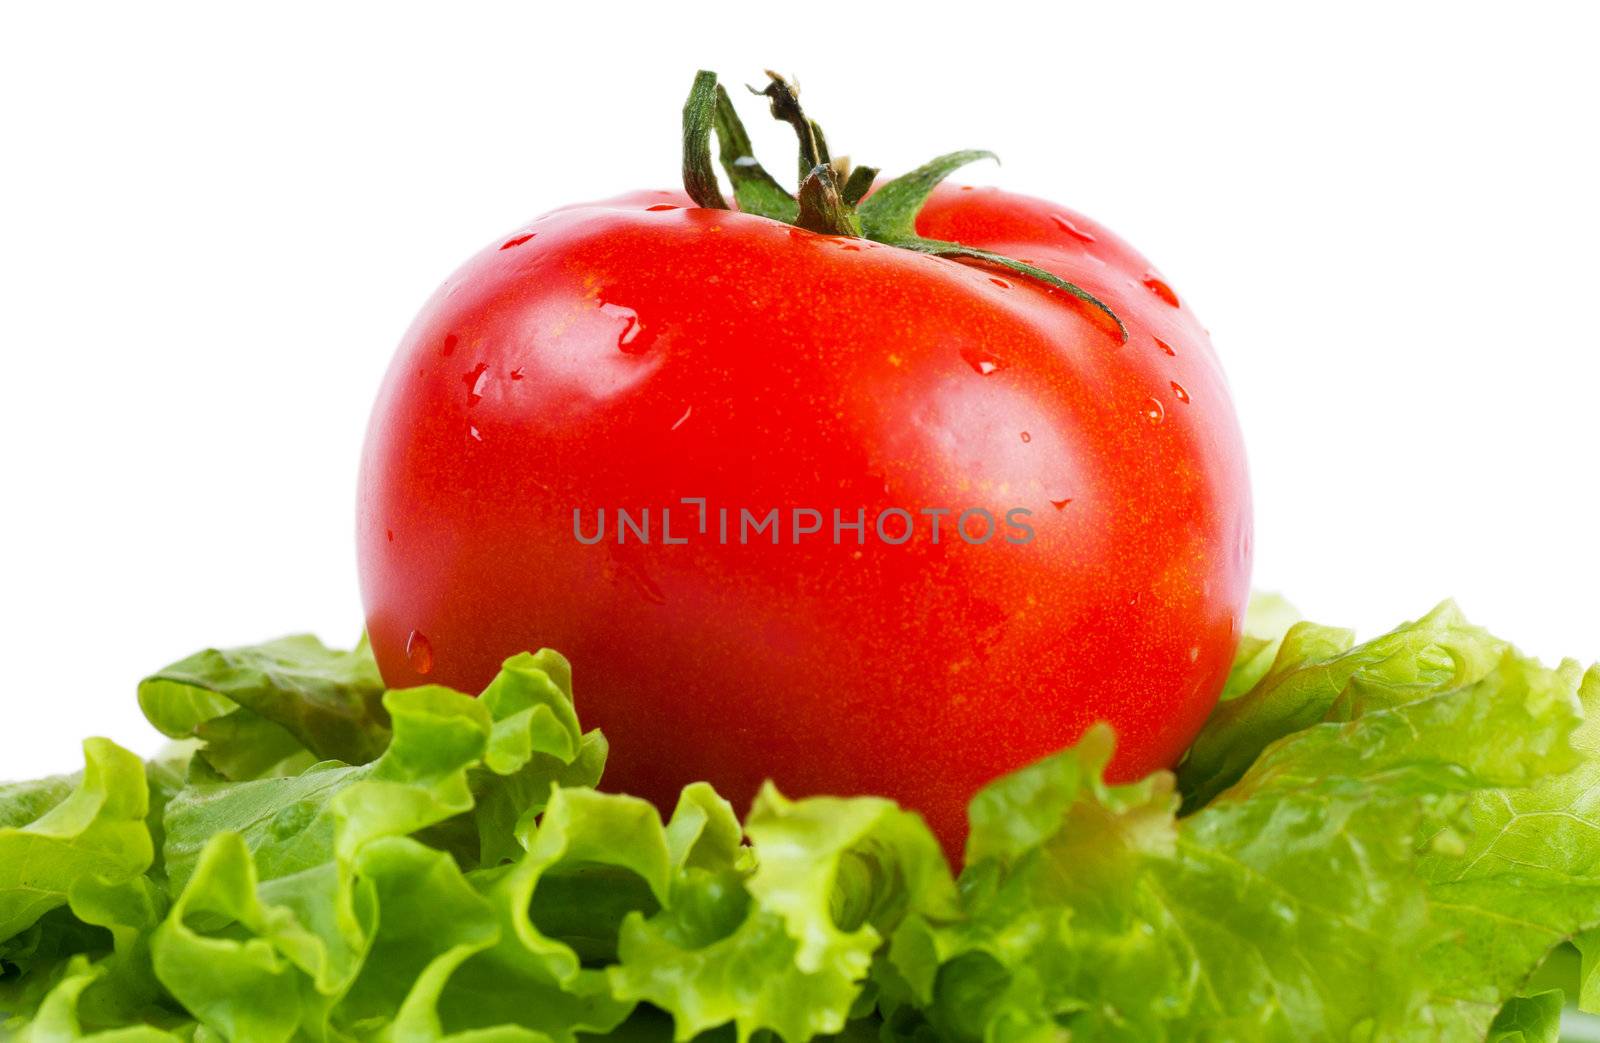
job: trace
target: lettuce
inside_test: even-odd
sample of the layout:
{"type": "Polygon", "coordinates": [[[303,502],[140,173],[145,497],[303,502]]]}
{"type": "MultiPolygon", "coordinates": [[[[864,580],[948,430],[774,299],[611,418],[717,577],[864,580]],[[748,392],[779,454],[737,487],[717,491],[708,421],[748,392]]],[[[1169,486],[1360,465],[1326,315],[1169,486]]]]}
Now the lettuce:
{"type": "Polygon", "coordinates": [[[153,726],[180,743],[148,765],[105,740],[89,739],[80,775],[0,786],[0,1036],[42,1041],[521,1041],[747,1039],[929,1041],[1553,1040],[1584,1028],[1565,1002],[1600,1007],[1600,669],[1542,665],[1468,622],[1449,604],[1372,641],[1300,621],[1280,598],[1257,601],[1221,703],[1177,770],[1119,786],[1103,781],[1116,736],[1097,726],[1072,747],[994,782],[973,799],[963,870],[956,876],[919,817],[877,797],[789,799],[769,784],[741,824],[730,804],[704,783],[687,787],[670,817],[634,797],[597,791],[608,750],[602,735],[581,730],[568,663],[552,651],[515,656],[478,698],[436,686],[385,692],[366,646],[342,653],[305,637],[195,655],[146,679],[138,697],[153,726]]]}

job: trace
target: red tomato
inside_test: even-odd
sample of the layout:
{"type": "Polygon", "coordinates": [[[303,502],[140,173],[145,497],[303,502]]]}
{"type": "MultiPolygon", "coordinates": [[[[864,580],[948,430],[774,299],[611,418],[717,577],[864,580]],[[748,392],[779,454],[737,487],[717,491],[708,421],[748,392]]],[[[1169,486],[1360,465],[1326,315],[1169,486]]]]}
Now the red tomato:
{"type": "MultiPolygon", "coordinates": [[[[438,682],[477,692],[509,654],[550,645],[573,661],[579,712],[612,743],[604,785],[672,807],[681,785],[704,778],[740,805],[769,777],[790,795],[882,793],[922,812],[951,852],[958,850],[968,800],[984,782],[1073,742],[1092,721],[1110,721],[1120,738],[1111,777],[1126,780],[1174,763],[1210,712],[1235,650],[1250,568],[1250,506],[1244,456],[1224,377],[1202,326],[1147,261],[1105,227],[1060,206],[995,190],[943,187],[920,213],[917,232],[1025,259],[1096,294],[1128,325],[1125,344],[1080,300],[1006,271],[854,239],[816,234],[753,215],[695,208],[681,192],[645,192],[550,213],[484,249],[434,294],[406,336],[379,395],[363,462],[359,515],[360,566],[373,650],[391,686],[438,682]],[[959,514],[988,510],[995,534],[980,544],[954,532],[959,514]],[[738,535],[742,509],[758,520],[777,507],[781,537],[738,535]],[[616,509],[650,514],[650,542],[616,526],[616,509]],[[818,511],[822,531],[793,535],[794,508],[818,511]],[[606,538],[589,546],[575,537],[574,511],[587,538],[605,512],[606,538]],[[718,540],[722,508],[732,517],[728,543],[718,540]]],[[[976,512],[965,519],[970,537],[987,528],[976,512]]]]}

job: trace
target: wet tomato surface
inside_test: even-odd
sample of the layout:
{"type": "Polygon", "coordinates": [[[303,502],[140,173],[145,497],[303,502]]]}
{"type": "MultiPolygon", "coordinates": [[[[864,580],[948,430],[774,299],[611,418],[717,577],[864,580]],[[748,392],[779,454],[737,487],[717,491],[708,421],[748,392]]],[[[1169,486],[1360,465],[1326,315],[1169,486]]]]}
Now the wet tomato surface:
{"type": "Polygon", "coordinates": [[[640,794],[670,810],[681,785],[704,778],[741,806],[768,777],[789,795],[878,793],[920,810],[953,853],[959,849],[967,800],[986,781],[1073,742],[1092,721],[1110,721],[1119,736],[1113,779],[1172,765],[1210,712],[1235,648],[1250,567],[1250,502],[1243,450],[1223,375],[1202,326],[1170,285],[1124,241],[1086,217],[1029,197],[946,185],[920,211],[917,232],[1021,258],[1090,291],[1123,319],[1127,340],[1075,297],[1002,269],[806,230],[740,212],[696,208],[681,192],[651,192],[555,211],[485,247],[438,290],[405,337],[382,388],[369,431],[360,484],[359,557],[372,646],[391,686],[438,682],[476,692],[511,653],[550,646],[573,661],[579,713],[612,743],[604,787],[640,794]],[[759,521],[777,509],[774,529],[751,531],[742,512],[759,521]]]}

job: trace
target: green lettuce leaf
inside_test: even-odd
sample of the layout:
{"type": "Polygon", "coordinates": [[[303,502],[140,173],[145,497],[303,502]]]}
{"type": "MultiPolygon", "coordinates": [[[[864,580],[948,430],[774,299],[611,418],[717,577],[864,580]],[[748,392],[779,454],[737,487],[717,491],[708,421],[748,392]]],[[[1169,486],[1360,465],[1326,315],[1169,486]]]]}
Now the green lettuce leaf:
{"type": "Polygon", "coordinates": [[[731,1022],[741,1042],[763,1028],[799,1041],[842,1031],[855,1008],[875,952],[908,913],[955,916],[956,893],[940,849],[920,819],[889,802],[872,798],[787,800],[769,785],[758,798],[745,828],[753,844],[749,859],[732,843],[738,829],[730,808],[704,786],[686,789],[668,831],[676,836],[678,874],[667,907],[651,916],[634,912],[623,925],[618,963],[609,973],[618,996],[647,1001],[673,1015],[679,1041],[731,1022]]]}
{"type": "MultiPolygon", "coordinates": [[[[1467,623],[1453,603],[1445,602],[1419,621],[1405,625],[1380,638],[1352,647],[1352,632],[1308,623],[1294,623],[1280,639],[1272,664],[1248,690],[1221,704],[1185,756],[1177,774],[1187,809],[1202,806],[1242,776],[1261,751],[1273,741],[1323,721],[1348,719],[1373,700],[1408,699],[1469,684],[1491,668],[1508,649],[1506,643],[1467,623]]],[[[1255,672],[1247,665],[1246,676],[1255,672]]]]}
{"type": "Polygon", "coordinates": [[[1491,1026],[1487,1038],[1488,1043],[1558,1043],[1561,1027],[1561,1012],[1564,998],[1561,990],[1550,990],[1526,997],[1518,997],[1506,1003],[1491,1026]]]}
{"type": "MultiPolygon", "coordinates": [[[[1466,1015],[1494,1005],[1526,978],[1526,971],[1561,941],[1574,937],[1587,958],[1593,955],[1593,927],[1600,922],[1600,726],[1600,667],[1581,674],[1577,664],[1569,661],[1561,665],[1562,689],[1577,686],[1585,717],[1570,739],[1580,758],[1572,771],[1539,775],[1522,787],[1474,792],[1460,828],[1449,845],[1429,853],[1420,864],[1438,918],[1450,929],[1449,939],[1428,956],[1430,963],[1449,985],[1450,1007],[1466,1015]]],[[[1587,967],[1579,1004],[1588,1010],[1597,1010],[1592,964],[1587,967]]]]}
{"type": "Polygon", "coordinates": [[[1283,597],[1269,594],[1253,596],[1247,610],[1239,645],[1229,676],[1218,702],[1228,702],[1249,691],[1257,685],[1270,669],[1290,628],[1301,619],[1295,607],[1283,597]]]}
{"type": "Polygon", "coordinates": [[[333,652],[308,637],[198,654],[145,680],[139,698],[153,724],[182,743],[147,766],[104,740],[89,741],[82,775],[0,786],[0,1034],[25,1040],[458,1041],[916,1040],[925,1042],[1397,1040],[1549,1041],[1561,1038],[1563,990],[1589,1008],[1600,998],[1600,669],[1543,666],[1466,621],[1450,603],[1371,641],[1300,620],[1281,598],[1254,603],[1219,707],[1176,771],[1117,786],[1103,781],[1116,736],[1097,725],[1070,748],[995,781],[973,799],[964,870],[955,877],[919,816],[876,797],[787,799],[769,784],[744,820],[706,783],[686,787],[669,819],[636,798],[598,791],[607,743],[581,727],[570,665],[553,651],[514,657],[477,698],[436,686],[384,692],[368,651],[333,652]],[[1542,965],[1559,948],[1572,981],[1555,989],[1542,965]]]}
{"type": "Polygon", "coordinates": [[[138,758],[105,739],[88,739],[84,744],[85,770],[74,779],[0,788],[0,945],[35,923],[44,914],[67,903],[72,887],[80,881],[100,878],[115,882],[142,874],[151,864],[155,854],[145,821],[150,801],[143,766],[138,758]]]}
{"type": "Polygon", "coordinates": [[[86,1028],[80,1010],[87,992],[103,982],[106,976],[105,967],[91,964],[86,956],[76,955],[66,964],[60,979],[44,996],[33,1018],[18,1028],[14,1036],[6,1036],[20,1043],[66,1043],[70,1041],[87,1040],[97,1043],[180,1043],[193,1039],[192,1026],[171,1018],[180,1031],[170,1031],[152,1023],[133,1023],[104,1029],[86,1028]]]}
{"type": "MultiPolygon", "coordinates": [[[[1585,764],[1576,670],[1548,670],[1468,627],[1448,607],[1371,643],[1328,655],[1304,628],[1289,630],[1272,668],[1239,702],[1259,712],[1251,718],[1222,705],[1215,725],[1241,742],[1226,761],[1243,765],[1239,778],[1187,818],[1176,818],[1169,789],[1157,776],[1133,788],[1097,785],[1110,737],[1093,732],[1074,750],[995,784],[976,800],[963,887],[970,917],[905,947],[899,974],[907,980],[937,980],[937,992],[918,1016],[944,1039],[1034,1038],[1064,1028],[1086,1038],[1115,1040],[1484,1039],[1500,1010],[1555,945],[1600,917],[1576,866],[1554,886],[1534,888],[1560,861],[1530,844],[1519,845],[1491,871],[1475,844],[1508,844],[1512,835],[1487,809],[1539,794],[1579,816],[1585,764]],[[1315,705],[1318,720],[1285,732],[1283,723],[1315,705]]],[[[920,1022],[901,1009],[892,1021],[906,1031],[920,1022]]]]}
{"type": "Polygon", "coordinates": [[[301,634],[246,648],[205,650],[169,666],[139,683],[138,703],[153,726],[171,738],[199,738],[204,744],[202,755],[222,777],[235,780],[294,773],[317,759],[364,763],[375,758],[388,745],[389,729],[382,705],[383,683],[365,640],[352,652],[330,650],[314,637],[301,634]]]}

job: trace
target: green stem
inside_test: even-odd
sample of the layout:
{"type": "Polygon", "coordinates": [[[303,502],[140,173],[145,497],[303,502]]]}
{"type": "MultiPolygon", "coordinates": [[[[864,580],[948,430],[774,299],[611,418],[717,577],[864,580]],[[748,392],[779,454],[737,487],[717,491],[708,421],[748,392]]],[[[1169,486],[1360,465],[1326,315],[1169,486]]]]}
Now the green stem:
{"type": "Polygon", "coordinates": [[[728,209],[711,166],[710,151],[710,135],[715,124],[718,91],[717,78],[715,72],[699,71],[696,76],[689,96],[684,105],[682,121],[682,167],[685,190],[698,206],[713,209],[728,209]]]}
{"type": "Polygon", "coordinates": [[[797,89],[776,72],[766,70],[770,81],[765,89],[748,88],[751,93],[769,98],[771,116],[792,126],[799,141],[799,176],[802,183],[818,165],[828,161],[826,144],[817,124],[805,115],[799,103],[797,89]]]}
{"type": "Polygon", "coordinates": [[[750,141],[727,93],[712,72],[698,72],[683,111],[683,175],[685,190],[699,207],[730,210],[712,168],[710,136],[715,131],[719,142],[718,158],[732,185],[739,210],[787,223],[821,234],[865,238],[904,249],[1003,268],[1078,299],[1123,343],[1129,336],[1125,325],[1111,308],[1088,291],[1035,265],[964,244],[924,238],[915,232],[916,217],[935,188],[957,168],[979,159],[996,159],[993,153],[974,149],[950,153],[874,188],[878,170],[863,165],[852,170],[846,158],[833,159],[821,128],[800,106],[797,87],[771,70],[767,87],[750,92],[769,99],[772,117],[793,127],[799,144],[799,192],[792,197],[754,158],[750,141]]]}
{"type": "Polygon", "coordinates": [[[796,222],[798,226],[820,234],[838,235],[856,238],[862,237],[862,227],[855,208],[846,201],[834,169],[827,164],[819,163],[801,184],[798,198],[799,212],[796,222]]]}

